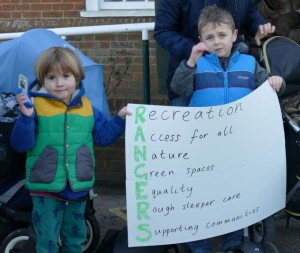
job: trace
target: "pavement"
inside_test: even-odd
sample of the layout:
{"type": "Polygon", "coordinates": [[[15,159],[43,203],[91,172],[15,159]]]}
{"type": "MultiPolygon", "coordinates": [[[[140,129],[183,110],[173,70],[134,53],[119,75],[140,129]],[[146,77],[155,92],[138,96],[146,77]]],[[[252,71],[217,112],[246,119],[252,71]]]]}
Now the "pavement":
{"type": "Polygon", "coordinates": [[[115,229],[120,229],[126,226],[126,204],[125,187],[113,184],[106,184],[104,185],[97,185],[94,187],[94,191],[97,195],[94,199],[94,207],[96,210],[96,217],[100,225],[100,234],[101,232],[100,243],[106,233],[110,228],[115,229]]]}
{"type": "MultiPolygon", "coordinates": [[[[110,228],[116,229],[120,229],[126,226],[126,204],[125,187],[120,185],[115,185],[104,183],[106,184],[96,184],[94,190],[97,195],[94,200],[94,206],[96,210],[96,217],[100,225],[101,235],[101,241],[106,233],[110,228]]],[[[280,253],[300,253],[300,219],[290,219],[289,228],[286,228],[286,219],[280,218],[275,224],[276,228],[275,237],[275,243],[280,253]]],[[[216,245],[218,242],[218,238],[213,238],[213,245],[215,251],[216,249],[216,245]]],[[[278,253],[276,252],[269,252],[272,253],[278,253]]],[[[252,252],[255,253],[260,253],[258,252],[252,252]]]]}

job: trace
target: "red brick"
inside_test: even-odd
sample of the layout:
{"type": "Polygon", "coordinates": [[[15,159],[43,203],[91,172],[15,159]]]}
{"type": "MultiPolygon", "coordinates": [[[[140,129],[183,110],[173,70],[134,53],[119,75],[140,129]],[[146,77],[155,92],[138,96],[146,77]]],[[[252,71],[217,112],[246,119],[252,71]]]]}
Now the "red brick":
{"type": "Polygon", "coordinates": [[[68,3],[69,2],[76,3],[80,3],[84,4],[85,2],[85,0],[64,0],[62,1],[68,3]]]}
{"type": "Polygon", "coordinates": [[[71,2],[70,4],[62,3],[61,4],[59,3],[56,4],[55,2],[53,5],[52,3],[52,9],[55,10],[61,10],[59,11],[64,10],[74,10],[74,6],[71,2]]]}
{"type": "Polygon", "coordinates": [[[42,11],[47,11],[52,10],[52,4],[37,4],[39,5],[35,4],[31,4],[33,5],[30,5],[31,10],[34,11],[40,11],[44,12],[42,11]]]}
{"type": "Polygon", "coordinates": [[[83,3],[74,3],[74,9],[77,10],[81,10],[85,9],[85,3],[81,2],[83,3]]]}
{"type": "Polygon", "coordinates": [[[76,10],[72,11],[64,11],[63,14],[64,19],[65,18],[76,17],[80,17],[80,13],[76,10]]]}
{"type": "Polygon", "coordinates": [[[21,13],[19,12],[12,12],[11,14],[13,19],[20,19],[21,17],[21,13]]]}
{"type": "Polygon", "coordinates": [[[87,48],[91,49],[94,48],[99,49],[101,44],[99,41],[85,41],[78,43],[78,44],[80,48],[87,48]]]}
{"type": "Polygon", "coordinates": [[[0,14],[0,18],[12,18],[12,13],[10,12],[2,12],[1,10],[0,14]]]}
{"type": "Polygon", "coordinates": [[[40,0],[41,3],[60,3],[65,0],[40,0]]]}
{"type": "Polygon", "coordinates": [[[40,3],[40,0],[22,0],[22,3],[36,3],[34,4],[40,3]]]}
{"type": "Polygon", "coordinates": [[[113,41],[116,41],[116,35],[112,34],[102,34],[100,35],[96,35],[95,38],[96,40],[107,41],[111,41],[109,42],[113,41]]]}
{"type": "Polygon", "coordinates": [[[41,12],[26,11],[28,12],[23,12],[22,15],[23,18],[41,18],[41,14],[42,16],[41,12]]]}
{"type": "Polygon", "coordinates": [[[2,11],[15,11],[16,9],[16,5],[14,4],[2,4],[2,11]]]}
{"type": "Polygon", "coordinates": [[[105,49],[110,48],[110,43],[108,42],[102,42],[101,40],[100,44],[100,48],[104,49],[103,48],[105,49]]]}
{"type": "Polygon", "coordinates": [[[116,40],[119,41],[128,41],[128,34],[124,33],[119,33],[117,34],[116,35],[116,40]]]}
{"type": "Polygon", "coordinates": [[[22,11],[27,11],[31,9],[31,8],[30,4],[17,4],[16,7],[17,10],[22,11]]]}
{"type": "Polygon", "coordinates": [[[46,11],[42,12],[42,17],[45,18],[50,18],[59,17],[63,17],[63,11],[46,11]]]}

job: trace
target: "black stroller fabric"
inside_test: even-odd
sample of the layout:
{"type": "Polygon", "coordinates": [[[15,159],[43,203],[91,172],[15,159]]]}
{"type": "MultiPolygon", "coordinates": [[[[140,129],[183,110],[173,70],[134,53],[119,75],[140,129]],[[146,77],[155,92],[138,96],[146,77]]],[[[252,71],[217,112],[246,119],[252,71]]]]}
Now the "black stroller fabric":
{"type": "MultiPolygon", "coordinates": [[[[24,185],[25,171],[24,171],[17,174],[13,174],[1,181],[0,188],[0,202],[10,209],[17,211],[25,212],[27,211],[31,211],[32,207],[32,203],[29,191],[26,189],[24,185]]],[[[1,210],[0,213],[1,215],[1,210]]]]}
{"type": "Polygon", "coordinates": [[[284,78],[284,79],[289,85],[296,84],[300,85],[300,46],[295,42],[285,37],[280,36],[276,36],[270,38],[264,42],[263,47],[263,62],[267,70],[274,75],[278,75],[284,78]]]}
{"type": "Polygon", "coordinates": [[[262,53],[262,63],[272,75],[279,75],[283,77],[287,85],[286,92],[280,99],[280,103],[282,108],[284,124],[286,144],[287,177],[287,201],[285,209],[286,213],[295,218],[300,218],[300,139],[300,70],[300,46],[295,42],[287,38],[280,36],[276,36],[270,38],[264,42],[262,53]]]}
{"type": "Polygon", "coordinates": [[[300,154],[300,114],[300,90],[287,96],[281,99],[281,105],[283,109],[284,124],[286,144],[287,173],[287,202],[285,210],[290,216],[295,218],[300,219],[300,154]]]}
{"type": "Polygon", "coordinates": [[[26,154],[14,151],[10,144],[9,138],[14,124],[19,114],[19,110],[17,104],[17,102],[14,93],[1,93],[0,96],[0,180],[24,170],[25,166],[25,162],[26,154]]]}
{"type": "Polygon", "coordinates": [[[297,185],[300,179],[300,131],[295,129],[291,123],[290,118],[285,121],[285,127],[286,147],[287,169],[287,193],[293,190],[294,191],[289,200],[288,198],[285,210],[290,216],[300,219],[300,187],[297,185]]]}
{"type": "Polygon", "coordinates": [[[13,128],[14,124],[17,119],[19,115],[19,110],[15,95],[11,92],[5,93],[0,93],[0,202],[6,205],[6,206],[15,210],[23,210],[30,209],[32,205],[28,190],[25,189],[23,181],[22,181],[25,177],[25,168],[26,154],[17,152],[11,147],[10,140],[10,135],[13,128]]]}

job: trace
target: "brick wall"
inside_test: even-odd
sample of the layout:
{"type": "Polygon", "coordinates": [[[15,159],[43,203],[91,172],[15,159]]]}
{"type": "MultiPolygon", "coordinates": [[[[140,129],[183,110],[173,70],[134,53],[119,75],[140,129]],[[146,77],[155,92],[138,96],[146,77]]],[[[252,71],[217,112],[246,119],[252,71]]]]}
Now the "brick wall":
{"type": "MultiPolygon", "coordinates": [[[[0,0],[0,33],[15,32],[23,32],[35,28],[49,28],[70,27],[100,25],[131,23],[154,22],[152,17],[132,17],[84,18],[80,17],[80,11],[85,9],[85,0],[0,0]]],[[[141,33],[119,33],[117,34],[92,35],[76,36],[68,36],[66,40],[96,62],[103,64],[104,70],[104,81],[106,84],[111,72],[110,57],[120,51],[125,50],[132,56],[127,75],[123,79],[116,93],[108,96],[110,110],[113,112],[129,102],[132,103],[143,103],[143,81],[142,48],[141,33]]],[[[113,181],[117,183],[124,183],[125,176],[124,145],[124,134],[115,144],[106,148],[95,147],[96,161],[96,172],[97,180],[102,181],[113,181]]],[[[166,103],[166,96],[159,91],[156,70],[155,43],[153,39],[153,33],[150,33],[150,77],[151,99],[151,104],[162,104],[166,103]]],[[[124,67],[124,57],[120,56],[118,62],[118,67],[124,67]]]]}

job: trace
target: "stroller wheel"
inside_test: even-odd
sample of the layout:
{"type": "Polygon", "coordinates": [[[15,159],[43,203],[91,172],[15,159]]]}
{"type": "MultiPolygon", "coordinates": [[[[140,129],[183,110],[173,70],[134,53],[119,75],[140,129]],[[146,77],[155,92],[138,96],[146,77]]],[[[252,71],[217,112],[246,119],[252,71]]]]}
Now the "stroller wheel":
{"type": "Polygon", "coordinates": [[[274,216],[271,216],[261,221],[256,223],[249,227],[249,234],[251,241],[258,242],[256,243],[267,242],[274,242],[275,240],[275,220],[274,216]]]}
{"type": "MultiPolygon", "coordinates": [[[[97,220],[94,215],[91,215],[87,217],[85,221],[86,223],[87,236],[86,239],[82,245],[82,252],[85,253],[94,253],[97,248],[100,241],[100,231],[99,224],[97,220]]],[[[59,246],[61,249],[62,244],[60,238],[59,241],[59,246]]],[[[1,250],[0,253],[2,253],[1,250]]]]}
{"type": "Polygon", "coordinates": [[[86,218],[87,236],[87,238],[83,245],[83,253],[90,253],[94,252],[97,248],[100,241],[100,229],[99,224],[97,220],[94,215],[90,215],[90,216],[86,218]]]}
{"type": "Polygon", "coordinates": [[[34,245],[32,250],[32,251],[27,249],[32,248],[29,244],[31,240],[29,240],[30,236],[30,232],[28,228],[21,228],[10,233],[3,241],[0,247],[0,252],[3,253],[11,253],[26,252],[31,253],[29,252],[34,252],[34,245]]]}
{"type": "Polygon", "coordinates": [[[276,246],[271,242],[263,242],[262,247],[263,245],[264,253],[280,253],[276,246]]]}

